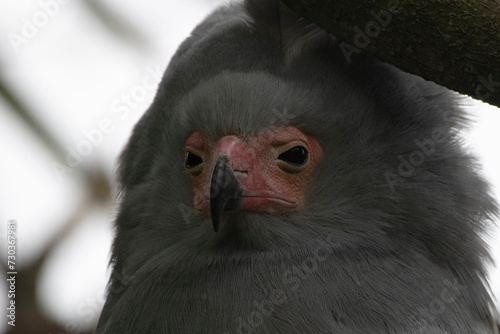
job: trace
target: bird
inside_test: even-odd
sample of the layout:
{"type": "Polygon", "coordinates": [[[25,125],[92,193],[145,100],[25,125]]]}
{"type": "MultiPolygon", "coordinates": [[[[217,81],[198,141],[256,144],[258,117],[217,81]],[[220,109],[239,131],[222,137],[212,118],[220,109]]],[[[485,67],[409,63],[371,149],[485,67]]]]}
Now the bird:
{"type": "Polygon", "coordinates": [[[486,265],[491,259],[484,237],[499,211],[475,156],[465,148],[462,137],[470,122],[459,94],[362,53],[348,62],[337,38],[275,0],[246,0],[222,5],[200,23],[172,56],[151,106],[137,123],[119,160],[117,174],[120,193],[110,263],[112,269],[105,303],[95,332],[100,334],[129,333],[214,333],[221,334],[332,333],[497,333],[494,320],[497,315],[487,281],[486,265]]]}

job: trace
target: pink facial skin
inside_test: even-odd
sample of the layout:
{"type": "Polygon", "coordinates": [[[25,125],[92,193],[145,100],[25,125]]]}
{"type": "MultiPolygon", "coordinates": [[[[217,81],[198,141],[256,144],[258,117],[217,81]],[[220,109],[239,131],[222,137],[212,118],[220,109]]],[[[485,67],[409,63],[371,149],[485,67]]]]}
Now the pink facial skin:
{"type": "Polygon", "coordinates": [[[227,155],[235,176],[244,188],[240,210],[269,214],[283,214],[299,210],[305,206],[307,186],[311,180],[314,171],[322,156],[322,148],[316,139],[309,135],[305,134],[295,127],[289,126],[284,128],[263,130],[255,136],[245,140],[235,135],[226,136],[215,142],[209,141],[202,132],[196,131],[189,137],[186,143],[185,150],[197,155],[204,161],[196,167],[188,169],[189,178],[193,187],[195,208],[206,215],[210,215],[210,182],[215,163],[220,156],[227,155]],[[277,158],[280,154],[298,145],[305,147],[309,154],[308,160],[304,165],[299,167],[290,165],[277,158]]]}

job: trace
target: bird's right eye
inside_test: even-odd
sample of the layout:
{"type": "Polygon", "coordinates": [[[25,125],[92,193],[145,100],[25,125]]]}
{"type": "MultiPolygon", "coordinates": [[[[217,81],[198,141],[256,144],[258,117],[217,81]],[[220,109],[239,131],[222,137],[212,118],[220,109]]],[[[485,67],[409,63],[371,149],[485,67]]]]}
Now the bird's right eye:
{"type": "Polygon", "coordinates": [[[192,169],[200,165],[203,161],[203,159],[199,156],[193,153],[193,152],[188,151],[186,152],[185,167],[188,169],[192,169]]]}

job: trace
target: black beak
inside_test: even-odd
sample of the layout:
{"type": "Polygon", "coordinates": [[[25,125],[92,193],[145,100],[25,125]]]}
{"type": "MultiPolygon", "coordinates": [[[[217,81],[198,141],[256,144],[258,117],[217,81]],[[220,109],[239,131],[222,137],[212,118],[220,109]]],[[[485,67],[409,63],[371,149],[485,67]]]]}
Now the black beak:
{"type": "Polygon", "coordinates": [[[225,155],[222,155],[215,165],[211,180],[210,189],[210,208],[214,231],[217,232],[218,230],[220,219],[223,211],[229,211],[236,210],[240,207],[243,193],[243,188],[240,182],[236,178],[230,166],[229,158],[225,155]]]}

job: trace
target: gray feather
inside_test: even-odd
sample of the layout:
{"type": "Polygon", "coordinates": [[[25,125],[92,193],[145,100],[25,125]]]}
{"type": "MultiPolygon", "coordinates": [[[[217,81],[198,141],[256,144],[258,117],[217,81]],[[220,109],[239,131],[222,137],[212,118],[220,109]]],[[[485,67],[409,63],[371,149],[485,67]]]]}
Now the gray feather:
{"type": "Polygon", "coordinates": [[[136,126],[119,164],[121,200],[112,252],[113,273],[97,333],[479,333],[495,333],[491,298],[485,282],[485,261],[489,260],[488,249],[481,237],[498,211],[485,181],[479,176],[476,160],[464,150],[459,134],[468,125],[458,97],[443,88],[363,55],[348,65],[335,38],[273,1],[250,1],[220,8],[197,27],[173,57],[151,107],[136,126]],[[187,138],[197,128],[214,140],[228,134],[251,136],[261,129],[293,124],[318,139],[325,151],[305,210],[277,217],[252,213],[227,213],[224,217],[231,227],[215,235],[210,220],[197,215],[192,208],[192,192],[183,168],[183,149],[187,138]],[[405,170],[400,157],[408,161],[412,156],[420,162],[405,170]]]}

